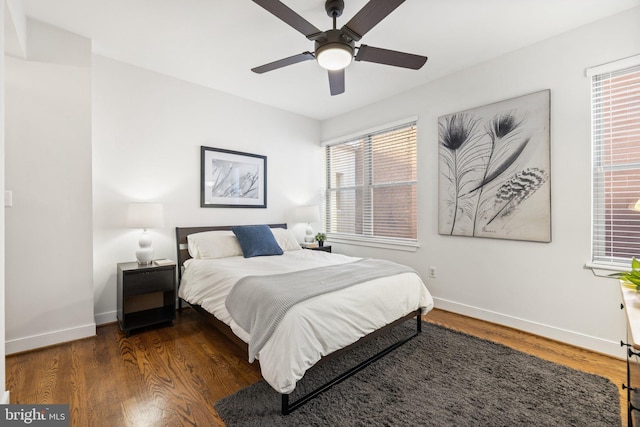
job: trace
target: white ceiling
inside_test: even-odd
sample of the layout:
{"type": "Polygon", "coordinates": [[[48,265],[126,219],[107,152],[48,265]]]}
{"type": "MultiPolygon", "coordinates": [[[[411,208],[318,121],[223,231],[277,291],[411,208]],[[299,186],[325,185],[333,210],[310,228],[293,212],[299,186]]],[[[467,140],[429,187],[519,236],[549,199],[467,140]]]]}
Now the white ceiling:
{"type": "MultiPolygon", "coordinates": [[[[279,59],[313,49],[313,44],[301,34],[249,0],[23,0],[27,16],[92,39],[94,53],[320,120],[335,116],[421,85],[433,80],[583,25],[640,5],[640,0],[408,0],[364,36],[360,43],[428,56],[428,63],[419,71],[355,61],[346,69],[346,93],[330,97],[326,72],[314,61],[308,61],[260,75],[250,72],[251,68],[279,59]]],[[[324,0],[282,0],[291,8],[321,30],[330,29],[332,24],[324,9],[324,0]]],[[[364,0],[345,0],[345,12],[338,22],[338,28],[343,25],[368,1],[364,0]]]]}

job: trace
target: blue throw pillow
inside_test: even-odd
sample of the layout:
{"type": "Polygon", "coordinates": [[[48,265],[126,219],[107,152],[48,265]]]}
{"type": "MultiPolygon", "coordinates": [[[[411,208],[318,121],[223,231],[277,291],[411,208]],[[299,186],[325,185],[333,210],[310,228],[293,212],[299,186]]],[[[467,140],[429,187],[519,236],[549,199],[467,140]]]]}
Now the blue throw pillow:
{"type": "Polygon", "coordinates": [[[259,256],[282,255],[283,251],[277,242],[270,228],[266,225],[252,225],[248,226],[236,226],[232,227],[232,231],[236,236],[241,246],[244,258],[247,258],[259,256]]]}

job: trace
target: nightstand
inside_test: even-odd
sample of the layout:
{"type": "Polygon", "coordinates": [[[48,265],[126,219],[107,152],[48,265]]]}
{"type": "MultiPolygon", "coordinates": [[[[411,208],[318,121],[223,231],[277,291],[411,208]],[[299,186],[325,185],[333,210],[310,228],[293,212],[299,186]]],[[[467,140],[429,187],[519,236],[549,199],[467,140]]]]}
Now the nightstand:
{"type": "Polygon", "coordinates": [[[129,336],[132,330],[162,323],[172,324],[175,318],[176,284],[176,265],[140,265],[136,262],[117,263],[117,318],[121,329],[129,336]]]}
{"type": "Polygon", "coordinates": [[[330,245],[326,245],[321,247],[303,248],[305,249],[318,251],[322,251],[331,253],[332,251],[332,246],[330,245]]]}

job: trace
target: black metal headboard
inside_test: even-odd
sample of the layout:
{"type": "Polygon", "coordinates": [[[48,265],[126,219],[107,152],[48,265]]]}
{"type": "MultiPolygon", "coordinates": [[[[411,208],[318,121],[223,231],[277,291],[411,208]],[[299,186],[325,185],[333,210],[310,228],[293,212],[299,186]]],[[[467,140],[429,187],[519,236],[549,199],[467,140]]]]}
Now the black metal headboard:
{"type": "MultiPolygon", "coordinates": [[[[227,226],[212,226],[190,227],[176,227],[176,246],[177,254],[178,276],[180,280],[182,272],[182,267],[185,261],[191,258],[188,251],[187,242],[187,236],[191,234],[208,231],[231,230],[233,225],[227,226]]],[[[287,224],[283,223],[284,224],[266,224],[271,228],[287,228],[287,224]]]]}

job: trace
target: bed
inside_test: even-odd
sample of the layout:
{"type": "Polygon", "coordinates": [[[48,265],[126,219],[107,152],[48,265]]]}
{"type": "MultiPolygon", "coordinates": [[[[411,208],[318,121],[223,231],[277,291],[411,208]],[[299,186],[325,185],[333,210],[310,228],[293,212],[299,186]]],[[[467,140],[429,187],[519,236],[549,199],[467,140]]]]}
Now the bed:
{"type": "MultiPolygon", "coordinates": [[[[239,228],[230,226],[175,228],[179,267],[179,308],[183,300],[201,313],[228,337],[248,352],[250,361],[259,360],[262,377],[281,395],[282,413],[284,416],[325,390],[348,377],[408,341],[421,332],[421,316],[433,308],[433,299],[419,277],[413,270],[382,260],[368,260],[300,248],[286,224],[243,226],[239,228]],[[416,318],[416,332],[294,402],[289,402],[289,395],[309,368],[347,351],[399,324],[416,318]],[[286,298],[278,297],[267,304],[249,309],[250,304],[259,304],[248,300],[253,294],[280,287],[291,287],[286,298]],[[283,299],[289,299],[289,294],[300,295],[305,292],[313,292],[298,302],[293,302],[290,308],[273,310],[265,318],[262,306],[271,306],[283,299]],[[384,274],[378,272],[379,266],[367,271],[367,266],[374,263],[387,263],[382,266],[389,269],[384,274]],[[365,282],[348,283],[350,274],[368,278],[365,282]],[[267,243],[253,241],[260,240],[252,232],[261,232],[267,243]],[[330,291],[322,293],[318,288],[328,285],[330,291]],[[301,290],[303,284],[311,290],[301,290]],[[246,288],[252,283],[256,288],[246,288]],[[246,297],[247,307],[242,307],[246,297]],[[249,237],[241,233],[249,231],[249,237]],[[342,272],[351,269],[351,273],[342,272]]],[[[257,299],[263,302],[269,297],[261,296],[257,299]]]]}

